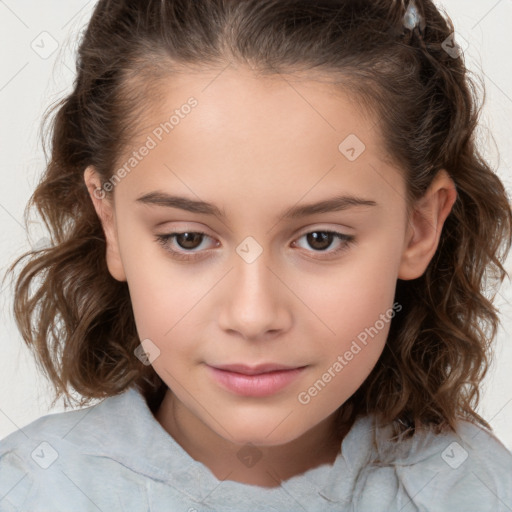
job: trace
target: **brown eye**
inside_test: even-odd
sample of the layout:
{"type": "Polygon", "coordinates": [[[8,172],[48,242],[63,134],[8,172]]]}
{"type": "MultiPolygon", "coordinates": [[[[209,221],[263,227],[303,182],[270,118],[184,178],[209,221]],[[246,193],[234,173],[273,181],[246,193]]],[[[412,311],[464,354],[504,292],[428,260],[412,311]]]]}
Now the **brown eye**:
{"type": "Polygon", "coordinates": [[[328,249],[332,242],[335,237],[334,233],[331,232],[319,231],[309,233],[306,235],[308,244],[313,248],[317,250],[324,251],[322,250],[328,249]]]}
{"type": "Polygon", "coordinates": [[[203,234],[195,232],[187,232],[175,234],[175,240],[177,244],[180,248],[189,250],[196,249],[200,244],[202,240],[203,234]]]}
{"type": "Polygon", "coordinates": [[[168,252],[175,258],[184,261],[203,256],[199,253],[206,252],[199,250],[204,238],[208,239],[212,238],[205,233],[201,232],[175,232],[168,234],[160,234],[155,236],[156,241],[168,252]]]}
{"type": "MultiPolygon", "coordinates": [[[[317,230],[315,231],[311,231],[303,234],[299,239],[305,239],[309,248],[311,248],[307,251],[310,253],[325,253],[326,256],[335,256],[349,248],[350,244],[355,243],[355,238],[353,235],[349,235],[327,230],[317,230]],[[337,247],[331,250],[329,250],[335,241],[339,242],[337,247]]],[[[308,249],[308,248],[304,247],[304,249],[308,249]]]]}

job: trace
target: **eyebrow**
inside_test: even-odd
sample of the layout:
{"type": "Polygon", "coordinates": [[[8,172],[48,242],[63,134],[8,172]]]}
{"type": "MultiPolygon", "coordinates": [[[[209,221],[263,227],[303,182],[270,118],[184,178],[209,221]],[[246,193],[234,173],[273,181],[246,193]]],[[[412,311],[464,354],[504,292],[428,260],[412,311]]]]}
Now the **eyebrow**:
{"type": "MultiPolygon", "coordinates": [[[[314,203],[290,207],[282,213],[281,218],[286,219],[293,219],[321,213],[327,213],[336,211],[340,211],[355,207],[377,206],[375,201],[350,195],[341,195],[314,203]]],[[[180,209],[194,213],[210,215],[214,215],[221,219],[227,219],[226,213],[215,205],[201,200],[197,200],[179,196],[171,195],[158,191],[153,191],[145,194],[137,198],[136,202],[148,205],[153,205],[180,209]]]]}

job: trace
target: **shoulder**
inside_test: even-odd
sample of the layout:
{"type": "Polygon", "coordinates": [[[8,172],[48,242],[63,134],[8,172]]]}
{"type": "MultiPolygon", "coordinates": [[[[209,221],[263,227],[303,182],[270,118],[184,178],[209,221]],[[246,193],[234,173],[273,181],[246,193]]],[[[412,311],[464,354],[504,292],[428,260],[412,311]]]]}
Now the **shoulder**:
{"type": "Polygon", "coordinates": [[[461,510],[483,512],[487,511],[498,512],[512,510],[512,454],[492,432],[479,425],[460,419],[455,432],[450,430],[439,433],[424,431],[417,433],[411,438],[396,443],[381,439],[372,465],[368,472],[368,478],[376,483],[386,478],[395,483],[395,496],[388,499],[399,502],[401,511],[431,510],[444,511],[461,510]]]}
{"type": "Polygon", "coordinates": [[[25,454],[39,466],[49,465],[51,458],[58,456],[54,451],[59,447],[63,453],[70,449],[79,449],[77,436],[70,435],[73,431],[87,416],[94,421],[94,413],[100,404],[84,408],[56,413],[50,413],[35,420],[0,440],[0,463],[8,458],[19,456],[27,460],[25,454]]]}
{"type": "Polygon", "coordinates": [[[105,421],[108,421],[107,410],[115,410],[115,404],[119,397],[109,397],[101,402],[87,408],[48,414],[15,431],[0,441],[0,511],[30,510],[35,512],[39,510],[51,510],[55,511],[77,509],[83,504],[85,510],[90,504],[92,487],[90,480],[96,480],[96,486],[99,492],[103,484],[97,480],[109,467],[112,471],[112,461],[101,457],[102,446],[118,441],[108,437],[105,421]],[[80,491],[87,489],[86,493],[80,491]]]}

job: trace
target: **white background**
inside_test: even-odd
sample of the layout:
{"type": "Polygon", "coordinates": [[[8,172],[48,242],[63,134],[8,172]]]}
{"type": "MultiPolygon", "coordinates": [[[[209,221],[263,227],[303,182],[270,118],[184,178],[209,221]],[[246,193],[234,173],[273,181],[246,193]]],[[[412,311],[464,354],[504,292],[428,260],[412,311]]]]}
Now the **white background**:
{"type": "MultiPolygon", "coordinates": [[[[0,0],[0,40],[2,51],[2,65],[0,69],[0,269],[2,275],[15,258],[46,235],[35,217],[28,236],[24,228],[23,211],[44,167],[39,131],[42,115],[47,106],[69,91],[73,79],[74,59],[78,35],[90,17],[95,2],[82,0],[48,0],[44,2],[32,0],[0,0]],[[53,43],[57,47],[53,54],[40,56],[32,46],[41,52],[51,52],[53,43]]],[[[472,71],[485,78],[487,97],[481,120],[480,139],[484,153],[496,169],[511,196],[512,130],[512,60],[510,54],[512,47],[512,0],[446,0],[436,3],[444,8],[453,20],[457,33],[470,44],[465,51],[466,63],[472,71]]],[[[1,330],[0,339],[0,438],[46,413],[64,410],[60,406],[50,409],[50,387],[37,369],[14,323],[12,316],[12,296],[7,281],[0,293],[1,330]]],[[[512,380],[511,376],[512,348],[510,333],[512,325],[512,288],[507,278],[496,298],[503,322],[496,344],[495,361],[484,383],[483,398],[479,412],[493,427],[497,436],[512,450],[512,380]]],[[[512,272],[512,259],[508,258],[507,271],[512,272]]]]}

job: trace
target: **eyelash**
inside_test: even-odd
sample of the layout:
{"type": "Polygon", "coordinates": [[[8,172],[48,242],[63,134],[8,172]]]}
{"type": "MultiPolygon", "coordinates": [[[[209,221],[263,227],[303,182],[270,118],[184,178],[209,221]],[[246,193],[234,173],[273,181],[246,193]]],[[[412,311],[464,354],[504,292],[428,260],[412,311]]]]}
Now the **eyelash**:
{"type": "MultiPolygon", "coordinates": [[[[166,251],[170,253],[173,258],[183,261],[192,261],[200,257],[198,251],[189,253],[175,250],[169,247],[169,240],[173,239],[177,236],[187,233],[204,236],[210,238],[206,233],[199,231],[185,231],[181,232],[175,232],[168,234],[158,234],[154,236],[156,240],[166,251]]],[[[335,256],[347,250],[355,241],[355,236],[328,230],[319,230],[321,229],[307,232],[302,234],[299,239],[309,234],[316,233],[323,233],[333,235],[344,243],[337,249],[326,253],[331,256],[335,256]]],[[[312,251],[315,252],[323,253],[327,251],[312,251]]],[[[325,258],[320,258],[314,257],[317,259],[323,259],[325,258]]]]}

